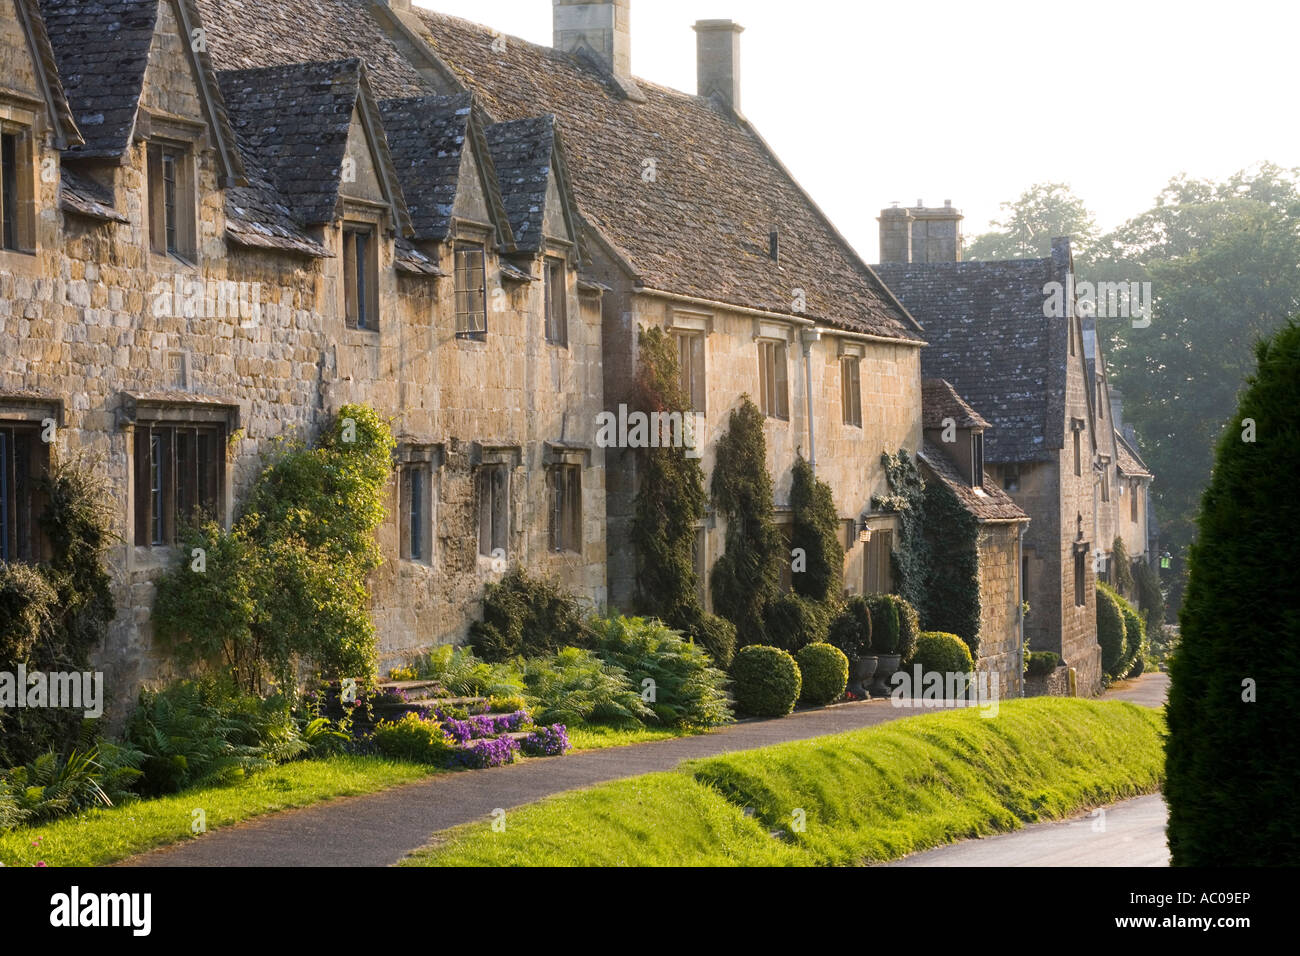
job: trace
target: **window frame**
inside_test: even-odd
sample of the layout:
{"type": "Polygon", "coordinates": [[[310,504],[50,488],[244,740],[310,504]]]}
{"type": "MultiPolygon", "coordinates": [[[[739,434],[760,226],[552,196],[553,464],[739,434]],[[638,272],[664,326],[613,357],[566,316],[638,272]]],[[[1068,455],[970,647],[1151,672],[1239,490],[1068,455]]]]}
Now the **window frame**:
{"type": "Polygon", "coordinates": [[[197,513],[200,520],[213,520],[224,525],[227,482],[226,446],[231,433],[227,424],[217,421],[148,420],[135,422],[133,438],[135,482],[133,490],[134,519],[133,542],[136,547],[162,548],[175,546],[185,521],[197,513]]]}
{"type": "Polygon", "coordinates": [[[146,177],[147,239],[151,254],[177,260],[188,265],[197,264],[197,176],[194,144],[160,136],[146,141],[146,177]],[[169,165],[173,172],[169,187],[167,172],[169,165]]]}
{"type": "Polygon", "coordinates": [[[346,328],[358,331],[378,333],[380,328],[379,264],[380,232],[377,224],[354,219],[344,220],[341,228],[344,312],[346,328]]]}
{"type": "Polygon", "coordinates": [[[1139,492],[1141,485],[1140,481],[1134,480],[1130,482],[1130,523],[1138,523],[1139,519],[1139,492]]]}
{"type": "Polygon", "coordinates": [[[847,427],[864,428],[861,391],[861,357],[854,355],[844,355],[840,357],[841,376],[842,422],[847,427]]]}
{"type": "Polygon", "coordinates": [[[47,555],[46,539],[39,522],[47,500],[42,489],[42,479],[48,475],[50,463],[49,444],[43,440],[41,422],[23,419],[0,418],[0,560],[12,563],[39,563],[47,555]]]}
{"type": "Polygon", "coordinates": [[[476,477],[476,490],[478,511],[479,555],[485,558],[494,558],[498,549],[508,558],[510,554],[510,529],[511,509],[510,504],[511,468],[505,464],[492,462],[480,465],[476,477]]]}
{"type": "Polygon", "coordinates": [[[675,329],[672,333],[677,349],[679,368],[679,383],[688,406],[687,410],[700,413],[706,413],[707,395],[706,347],[707,335],[704,331],[675,329]]]}
{"type": "Polygon", "coordinates": [[[972,431],[971,438],[971,483],[973,488],[982,488],[984,483],[985,465],[984,439],[982,431],[972,431]]]}
{"type": "Polygon", "coordinates": [[[551,466],[548,470],[549,551],[553,554],[583,554],[583,496],[582,467],[576,464],[560,463],[551,466]]]}
{"type": "Polygon", "coordinates": [[[790,421],[788,341],[779,339],[759,339],[758,344],[758,359],[760,408],[766,417],[786,422],[790,421]]]}
{"type": "Polygon", "coordinates": [[[34,256],[37,250],[36,213],[38,198],[36,182],[32,170],[33,152],[36,141],[31,125],[3,118],[0,122],[0,252],[34,256]]]}
{"type": "Polygon", "coordinates": [[[1088,565],[1088,549],[1076,546],[1074,555],[1075,597],[1075,608],[1086,607],[1086,577],[1088,565]]]}
{"type": "Polygon", "coordinates": [[[455,334],[457,338],[482,340],[489,333],[488,316],[489,307],[486,276],[487,268],[487,244],[485,240],[470,238],[457,238],[453,244],[454,298],[455,334]],[[462,266],[462,254],[471,255],[475,253],[480,257],[478,265],[462,266]],[[481,278],[481,288],[476,289],[462,283],[472,277],[481,278]],[[481,298],[481,309],[473,309],[471,297],[477,292],[481,298]],[[476,317],[481,321],[475,322],[476,317]]]}
{"type": "Polygon", "coordinates": [[[543,258],[543,268],[545,340],[548,344],[564,348],[569,348],[568,312],[568,263],[563,257],[548,255],[543,258]]]}

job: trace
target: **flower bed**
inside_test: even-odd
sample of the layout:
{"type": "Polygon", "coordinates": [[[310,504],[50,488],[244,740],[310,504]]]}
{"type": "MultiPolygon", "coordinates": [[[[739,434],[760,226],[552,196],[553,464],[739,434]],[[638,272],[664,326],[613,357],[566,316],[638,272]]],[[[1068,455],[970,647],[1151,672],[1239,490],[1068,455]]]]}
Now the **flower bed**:
{"type": "Polygon", "coordinates": [[[560,756],[572,749],[567,733],[567,728],[560,723],[549,727],[541,727],[523,739],[520,743],[522,751],[526,756],[536,757],[560,756]]]}

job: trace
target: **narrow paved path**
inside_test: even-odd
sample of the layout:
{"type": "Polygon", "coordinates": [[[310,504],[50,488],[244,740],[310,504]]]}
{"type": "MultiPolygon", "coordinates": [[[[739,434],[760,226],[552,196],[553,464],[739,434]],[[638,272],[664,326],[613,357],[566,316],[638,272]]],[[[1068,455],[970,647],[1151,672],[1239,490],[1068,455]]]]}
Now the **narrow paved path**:
{"type": "Polygon", "coordinates": [[[1169,677],[1167,673],[1156,672],[1144,674],[1136,678],[1118,683],[1107,690],[1101,697],[1106,700],[1121,700],[1139,704],[1144,706],[1160,708],[1164,705],[1169,687],[1169,677]]]}
{"type": "Polygon", "coordinates": [[[701,736],[610,749],[473,772],[446,774],[374,795],[355,797],[260,818],[231,828],[214,831],[194,841],[155,851],[125,861],[125,865],[160,866],[384,866],[394,864],[408,853],[425,845],[435,831],[488,818],[495,808],[510,809],[562,792],[644,773],[670,770],[682,761],[858,729],[935,710],[895,709],[887,699],[833,706],[776,720],[747,721],[701,736]]]}
{"type": "MultiPolygon", "coordinates": [[[[121,864],[139,866],[387,866],[426,844],[435,831],[488,818],[495,808],[511,809],[554,794],[645,773],[669,770],[686,760],[858,729],[933,711],[892,707],[890,700],[874,700],[800,713],[779,720],[747,721],[702,736],[622,747],[476,772],[446,774],[378,794],[355,797],[271,815],[207,834],[199,839],[134,857],[121,864]]],[[[1146,678],[1163,679],[1165,675],[1146,675],[1123,688],[1115,688],[1105,696],[1116,699],[1163,698],[1164,689],[1146,678]]]]}
{"type": "Polygon", "coordinates": [[[1069,821],[1032,825],[1012,833],[962,842],[906,857],[889,865],[911,867],[1166,867],[1170,863],[1165,834],[1167,810],[1160,795],[1150,795],[1122,802],[1069,821]]]}

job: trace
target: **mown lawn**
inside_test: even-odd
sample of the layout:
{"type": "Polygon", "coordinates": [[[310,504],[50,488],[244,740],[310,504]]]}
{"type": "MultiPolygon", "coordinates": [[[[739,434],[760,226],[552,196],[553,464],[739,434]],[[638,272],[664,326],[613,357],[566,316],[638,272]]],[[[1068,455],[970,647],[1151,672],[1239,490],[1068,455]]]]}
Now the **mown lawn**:
{"type": "Polygon", "coordinates": [[[686,763],[673,772],[647,775],[558,796],[508,813],[502,833],[480,823],[447,831],[402,864],[413,866],[846,865],[885,861],[953,841],[1016,829],[1030,822],[1064,818],[1089,808],[1157,790],[1162,780],[1164,724],[1160,712],[1126,703],[1043,698],[1002,702],[997,718],[983,718],[976,709],[929,714],[863,730],[686,763]]]}
{"type": "Polygon", "coordinates": [[[311,805],[336,798],[373,793],[422,779],[436,772],[430,767],[372,757],[336,757],[283,764],[227,786],[196,789],[169,797],[137,801],[0,834],[0,862],[7,866],[95,866],[114,862],[151,849],[193,839],[194,810],[203,810],[208,832],[268,813],[311,805]]]}
{"type": "MultiPolygon", "coordinates": [[[[112,808],[99,809],[43,825],[20,828],[0,835],[0,864],[7,866],[32,866],[42,861],[49,866],[92,866],[112,863],[146,851],[193,839],[194,810],[203,810],[207,832],[270,813],[309,806],[335,798],[368,794],[425,778],[439,771],[431,767],[373,757],[339,757],[285,764],[225,786],[204,788],[158,799],[137,801],[112,808]]],[[[670,739],[690,732],[638,726],[578,726],[568,732],[575,751],[599,749],[670,739]]]]}
{"type": "Polygon", "coordinates": [[[702,732],[672,728],[657,728],[636,724],[619,726],[603,725],[581,725],[568,730],[568,736],[575,752],[605,749],[633,744],[644,743],[673,739],[702,732]]]}

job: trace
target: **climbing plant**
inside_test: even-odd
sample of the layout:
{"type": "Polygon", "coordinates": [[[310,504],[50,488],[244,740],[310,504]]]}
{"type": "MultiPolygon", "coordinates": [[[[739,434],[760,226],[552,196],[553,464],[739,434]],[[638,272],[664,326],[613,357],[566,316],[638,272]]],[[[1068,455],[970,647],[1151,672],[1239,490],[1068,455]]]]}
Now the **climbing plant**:
{"type": "Polygon", "coordinates": [[[881,459],[890,491],[888,495],[872,497],[872,508],[898,515],[900,527],[897,544],[892,560],[897,592],[919,611],[925,604],[925,589],[929,563],[927,542],[924,532],[926,485],[915,462],[910,458],[905,450],[901,450],[895,455],[884,453],[881,459]]]}
{"type": "Polygon", "coordinates": [[[230,675],[240,686],[259,693],[269,678],[291,693],[300,667],[307,665],[326,677],[370,677],[376,668],[375,629],[370,617],[368,576],[382,561],[375,535],[386,516],[384,500],[395,442],[389,427],[370,407],[345,405],[312,448],[296,441],[284,441],[272,452],[234,527],[228,532],[213,522],[185,530],[177,563],[160,580],[153,615],[156,634],[184,665],[207,665],[230,675]]]}
{"type": "MultiPolygon", "coordinates": [[[[95,463],[80,457],[62,457],[52,446],[50,466],[40,485],[45,505],[38,521],[49,549],[47,562],[37,565],[0,562],[0,671],[14,673],[21,664],[30,672],[84,672],[89,668],[91,652],[103,643],[116,612],[105,558],[115,539],[113,509],[95,463]]],[[[0,709],[0,766],[23,764],[50,750],[66,751],[81,740],[83,710],[54,708],[14,709],[0,709]]]]}
{"type": "Polygon", "coordinates": [[[746,394],[730,416],[728,430],[718,442],[717,457],[712,480],[712,494],[717,508],[726,520],[726,552],[714,565],[711,578],[715,608],[735,626],[739,645],[768,644],[765,610],[780,593],[781,562],[786,559],[784,543],[773,519],[773,486],[767,467],[763,415],[746,394]]]}
{"type": "Polygon", "coordinates": [[[792,576],[793,590],[803,597],[820,602],[834,602],[839,601],[843,587],[844,548],[840,540],[838,515],[830,486],[817,478],[809,462],[799,455],[793,469],[791,503],[793,523],[791,547],[802,556],[805,566],[802,571],[797,564],[792,576]]]}
{"type": "Polygon", "coordinates": [[[925,542],[924,552],[929,558],[923,597],[917,608],[924,630],[956,634],[966,644],[975,660],[979,660],[981,613],[979,539],[980,526],[978,521],[947,486],[935,481],[926,486],[924,501],[923,535],[925,542]]]}
{"type": "MultiPolygon", "coordinates": [[[[720,668],[729,666],[735,645],[734,628],[724,620],[706,613],[699,596],[700,581],[695,562],[695,539],[697,527],[705,515],[708,502],[700,460],[688,456],[684,447],[643,448],[636,451],[638,480],[631,534],[637,561],[637,576],[634,609],[639,615],[658,618],[703,646],[720,668]]],[[[688,414],[690,404],[681,386],[678,353],[672,338],[657,326],[640,331],[638,368],[631,398],[636,409],[647,414],[688,414]]]]}

